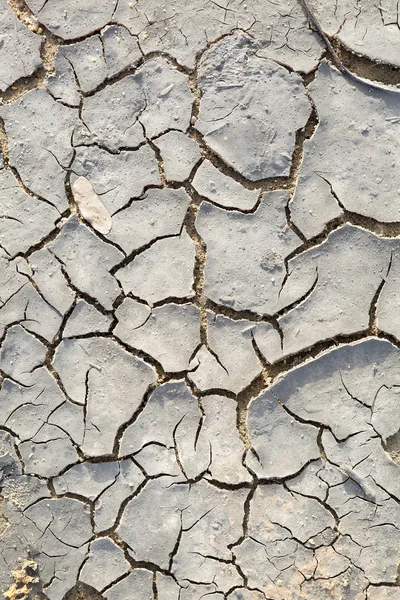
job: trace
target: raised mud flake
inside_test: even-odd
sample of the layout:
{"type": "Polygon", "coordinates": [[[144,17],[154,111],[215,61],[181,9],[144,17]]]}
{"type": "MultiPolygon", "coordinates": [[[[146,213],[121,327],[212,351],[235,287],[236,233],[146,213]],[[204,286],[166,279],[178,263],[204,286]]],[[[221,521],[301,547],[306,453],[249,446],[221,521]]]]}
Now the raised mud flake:
{"type": "Polygon", "coordinates": [[[101,32],[101,37],[103,45],[108,77],[114,77],[124,70],[131,67],[143,57],[139,46],[137,37],[132,35],[125,27],[117,25],[111,25],[105,27],[101,32]]]}
{"type": "Polygon", "coordinates": [[[48,0],[47,2],[42,0],[29,0],[27,4],[39,21],[53,33],[65,40],[69,40],[86,36],[100,29],[104,26],[111,20],[117,1],[115,0],[98,2],[97,0],[88,0],[83,4],[78,0],[48,0]]]}
{"type": "Polygon", "coordinates": [[[149,244],[158,238],[175,235],[179,235],[182,229],[184,218],[189,206],[190,198],[183,189],[162,188],[164,189],[148,189],[142,198],[138,198],[132,201],[129,206],[117,212],[112,219],[112,228],[107,237],[118,245],[128,254],[149,244]]]}
{"type": "Polygon", "coordinates": [[[70,401],[68,399],[49,415],[48,423],[56,425],[68,434],[73,442],[78,446],[82,445],[84,436],[84,407],[77,405],[70,401]]]}
{"type": "Polygon", "coordinates": [[[191,359],[196,349],[200,344],[200,313],[198,308],[191,304],[168,304],[153,309],[146,320],[133,321],[137,312],[137,303],[132,304],[128,297],[121,305],[116,312],[118,323],[114,331],[116,336],[131,347],[145,352],[161,364],[165,372],[179,372],[187,370],[191,359]]]}
{"type": "Polygon", "coordinates": [[[127,296],[122,302],[115,311],[115,317],[117,321],[117,325],[114,329],[114,332],[118,338],[120,333],[124,333],[124,337],[128,336],[143,325],[145,325],[149,318],[151,313],[151,308],[146,303],[135,300],[127,296]],[[124,326],[119,327],[120,322],[124,326]],[[125,325],[126,330],[122,329],[125,325]]]}
{"type": "Polygon", "coordinates": [[[0,309],[0,331],[4,332],[6,327],[14,323],[18,322],[22,324],[25,330],[37,334],[49,342],[53,340],[58,331],[62,321],[62,315],[46,301],[29,281],[27,281],[16,294],[8,299],[0,309]]]}
{"type": "Polygon", "coordinates": [[[131,459],[124,460],[119,463],[119,471],[114,484],[104,490],[96,499],[94,513],[95,531],[99,532],[107,530],[115,526],[120,510],[122,504],[127,498],[132,496],[137,493],[139,486],[143,484],[144,476],[142,471],[131,459]]]}
{"type": "Polygon", "coordinates": [[[56,220],[60,217],[58,210],[26,193],[21,187],[11,173],[1,166],[1,158],[0,161],[0,229],[1,245],[11,256],[20,252],[23,253],[46,237],[54,229],[56,220]]]}
{"type": "Polygon", "coordinates": [[[147,62],[141,66],[134,75],[129,75],[83,100],[82,121],[91,134],[91,139],[114,151],[120,149],[138,146],[147,137],[152,138],[172,128],[185,131],[190,122],[192,99],[187,76],[172,67],[161,58],[147,62]]]}
{"type": "Polygon", "coordinates": [[[143,299],[151,306],[155,303],[168,298],[189,298],[194,296],[194,280],[193,276],[195,256],[195,246],[189,236],[184,229],[179,236],[174,236],[156,241],[152,246],[138,255],[124,267],[115,273],[116,278],[120,281],[125,294],[131,293],[136,297],[143,299]]]}
{"type": "MultiPolygon", "coordinates": [[[[276,492],[276,500],[269,499],[266,510],[271,521],[289,529],[292,535],[310,548],[329,545],[321,536],[325,530],[335,528],[334,523],[329,522],[313,531],[298,531],[298,527],[311,527],[314,511],[304,510],[305,519],[301,518],[301,503],[319,500],[319,506],[330,509],[328,515],[338,514],[337,529],[341,535],[334,543],[334,549],[342,556],[350,560],[355,570],[345,569],[356,597],[365,589],[368,580],[375,584],[394,581],[397,576],[398,543],[400,511],[397,499],[400,493],[398,474],[399,466],[394,463],[382,447],[383,440],[378,436],[373,423],[375,414],[379,415],[382,404],[375,405],[380,393],[397,387],[399,378],[398,361],[398,349],[387,341],[372,338],[337,348],[287,373],[268,392],[287,410],[291,419],[298,425],[323,429],[319,445],[323,449],[324,461],[311,462],[296,479],[289,479],[285,487],[291,491],[293,501],[298,508],[296,523],[291,522],[295,515],[294,509],[285,510],[283,500],[287,492],[276,492]]],[[[331,573],[332,587],[337,593],[345,587],[344,579],[331,573]]],[[[313,598],[322,585],[320,594],[328,594],[321,579],[321,583],[309,584],[309,597],[313,598]]],[[[252,401],[249,410],[249,437],[253,443],[252,418],[252,406],[264,398],[265,394],[252,401]]],[[[392,430],[386,419],[379,419],[383,436],[392,430]]],[[[249,536],[265,544],[259,533],[253,531],[250,517],[249,536]]],[[[253,511],[253,498],[250,510],[251,515],[259,515],[259,510],[253,511]]],[[[260,415],[254,421],[256,427],[260,426],[260,415]]],[[[333,568],[332,560],[325,567],[333,568]]],[[[256,586],[256,580],[248,579],[256,586]]],[[[269,597],[276,598],[268,590],[269,597]]],[[[253,546],[251,541],[243,544],[253,546]]]]}
{"type": "Polygon", "coordinates": [[[42,66],[42,61],[40,55],[41,38],[22,24],[13,11],[6,0],[1,0],[0,7],[1,18],[0,25],[0,34],[1,38],[0,53],[0,91],[4,91],[11,85],[20,78],[29,76],[37,69],[42,66]]]}
{"type": "Polygon", "coordinates": [[[260,192],[256,190],[248,190],[239,183],[222,173],[207,160],[205,160],[198,169],[193,180],[193,186],[199,194],[217,205],[224,207],[242,210],[249,210],[253,209],[257,201],[260,192]]]}
{"type": "Polygon", "coordinates": [[[163,574],[157,571],[156,576],[156,584],[158,593],[158,597],[162,600],[180,600],[183,590],[176,582],[172,577],[163,574]]]}
{"type": "Polygon", "coordinates": [[[177,481],[173,477],[161,477],[149,482],[139,495],[129,501],[124,511],[117,532],[121,539],[127,543],[135,560],[152,562],[162,569],[168,569],[170,556],[173,551],[181,526],[182,511],[187,504],[188,485],[172,485],[177,481]],[[131,524],[134,520],[138,527],[132,528],[131,524]],[[158,542],[162,539],[163,543],[158,542]]]}
{"type": "Polygon", "coordinates": [[[156,51],[164,51],[173,56],[180,63],[192,69],[195,65],[195,59],[198,52],[206,47],[208,41],[217,38],[223,33],[229,31],[229,24],[226,28],[217,18],[221,15],[221,10],[211,3],[206,3],[206,10],[201,10],[194,0],[187,2],[180,0],[173,0],[169,3],[164,5],[147,5],[143,0],[139,0],[133,7],[128,2],[119,2],[115,14],[116,21],[123,24],[133,34],[138,36],[142,50],[147,54],[156,51]]]}
{"type": "Polygon", "coordinates": [[[0,295],[1,307],[4,308],[7,304],[27,283],[26,275],[31,273],[30,272],[29,266],[24,258],[18,257],[10,261],[10,258],[4,249],[0,249],[0,287],[1,291],[0,295]]]}
{"type": "MultiPolygon", "coordinates": [[[[329,471],[330,465],[325,463],[323,459],[319,457],[319,459],[311,461],[308,465],[304,467],[298,475],[293,478],[290,478],[286,483],[287,489],[304,496],[309,496],[320,499],[322,502],[326,498],[329,487],[327,482],[323,475],[325,471],[329,471]]],[[[311,547],[315,546],[315,538],[309,545],[311,547]]],[[[337,475],[337,468],[332,466],[331,468],[337,475]]],[[[333,530],[332,531],[332,536],[335,537],[333,530]]],[[[316,539],[319,539],[319,534],[316,539]]]]}
{"type": "MultiPolygon", "coordinates": [[[[265,4],[262,0],[254,0],[247,5],[254,15],[256,20],[250,31],[260,43],[260,50],[256,53],[261,57],[269,58],[299,72],[308,73],[317,66],[323,52],[323,47],[319,36],[309,26],[302,7],[297,0],[281,0],[278,8],[276,4],[270,3],[265,4]]],[[[241,2],[237,0],[240,6],[241,2]]]]}
{"type": "Polygon", "coordinates": [[[253,348],[252,337],[253,323],[242,319],[237,320],[207,312],[207,326],[208,347],[202,346],[193,358],[193,371],[189,373],[189,377],[200,390],[223,389],[238,393],[247,386],[261,373],[262,367],[253,348]]]}
{"type": "Polygon", "coordinates": [[[147,404],[136,420],[124,431],[121,441],[120,456],[132,455],[137,462],[141,465],[143,454],[145,467],[153,472],[168,473],[171,469],[169,450],[174,450],[176,464],[172,474],[182,474],[189,479],[195,478],[207,470],[211,460],[211,452],[208,439],[199,441],[198,437],[202,426],[202,414],[197,400],[183,382],[165,383],[156,389],[147,400],[147,404]],[[148,453],[150,447],[153,451],[151,457],[148,453]]]}
{"type": "Polygon", "coordinates": [[[334,548],[330,547],[320,547],[315,550],[315,557],[317,562],[317,566],[315,570],[314,577],[317,579],[323,578],[327,579],[331,579],[336,577],[347,571],[351,564],[350,560],[336,552],[334,548]]]}
{"type": "Polygon", "coordinates": [[[73,149],[71,145],[72,134],[78,122],[78,115],[77,110],[65,106],[57,102],[47,93],[41,89],[36,89],[27,93],[16,101],[0,107],[0,116],[3,120],[9,143],[9,159],[12,166],[16,168],[24,184],[35,194],[42,197],[57,208],[61,213],[68,208],[68,203],[65,188],[66,169],[70,166],[73,156],[73,149]]]}
{"type": "Polygon", "coordinates": [[[88,558],[83,567],[80,573],[80,581],[92,586],[101,591],[110,584],[128,572],[130,568],[129,562],[125,559],[123,551],[111,539],[106,537],[102,538],[100,537],[92,541],[89,548],[88,558]]]}
{"type": "MultiPolygon", "coordinates": [[[[73,185],[77,177],[82,176],[88,180],[108,212],[112,215],[117,211],[128,205],[131,199],[140,197],[148,185],[160,185],[161,181],[156,158],[154,152],[149,146],[145,145],[134,151],[123,151],[118,154],[112,154],[103,149],[96,147],[78,147],[72,168],[74,175],[70,178],[73,185]]],[[[112,237],[112,227],[108,237],[112,237]]]]}
{"type": "Polygon", "coordinates": [[[383,222],[400,222],[399,194],[400,180],[397,170],[396,151],[400,138],[397,122],[400,106],[400,97],[399,93],[371,90],[365,85],[351,81],[327,63],[323,62],[309,88],[319,116],[319,124],[313,137],[305,142],[305,153],[295,194],[290,206],[293,223],[309,238],[319,234],[330,220],[342,214],[342,207],[352,212],[383,222]]]}
{"type": "Polygon", "coordinates": [[[188,179],[193,169],[202,157],[201,152],[196,142],[191,138],[179,131],[172,130],[154,140],[154,144],[158,147],[161,153],[166,180],[182,182],[188,179]]]}
{"type": "Polygon", "coordinates": [[[395,440],[400,430],[400,415],[397,409],[398,405],[398,397],[400,390],[397,386],[392,384],[390,387],[383,387],[377,391],[371,408],[372,412],[371,423],[374,429],[382,439],[386,449],[395,461],[395,455],[387,447],[388,441],[390,446],[390,440],[395,440]]]}
{"type": "Polygon", "coordinates": [[[189,422],[196,421],[194,428],[197,431],[201,416],[197,400],[183,382],[168,382],[157,388],[149,397],[143,410],[135,421],[124,431],[121,441],[120,456],[135,455],[148,445],[155,444],[167,448],[174,446],[174,438],[177,429],[185,418],[189,422]]]}
{"type": "Polygon", "coordinates": [[[96,307],[82,299],[77,301],[71,314],[68,319],[66,326],[63,332],[63,337],[72,337],[84,335],[91,333],[103,333],[109,331],[112,321],[112,317],[103,313],[96,309],[96,307]]]}
{"type": "Polygon", "coordinates": [[[89,229],[79,221],[76,214],[67,220],[61,227],[61,232],[54,241],[48,244],[48,248],[60,263],[70,278],[72,283],[81,291],[88,294],[107,309],[112,309],[113,302],[120,292],[117,280],[110,274],[110,270],[123,259],[123,254],[110,244],[104,242],[89,229]]]}
{"type": "Polygon", "coordinates": [[[119,470],[119,465],[116,461],[108,462],[91,462],[85,461],[71,467],[61,475],[53,479],[53,483],[55,491],[59,495],[70,493],[85,497],[89,500],[93,501],[116,480],[119,470]]]}
{"type": "Polygon", "coordinates": [[[129,420],[142,401],[143,396],[150,384],[155,381],[155,370],[140,359],[133,356],[121,348],[109,338],[94,337],[85,339],[68,339],[61,342],[56,352],[53,363],[55,369],[58,373],[67,393],[73,401],[85,406],[84,420],[85,431],[82,449],[87,455],[96,456],[113,453],[115,435],[122,424],[129,420]]]}
{"type": "Polygon", "coordinates": [[[311,112],[311,107],[300,77],[271,61],[259,58],[255,54],[257,47],[250,37],[239,32],[223,39],[204,54],[200,63],[199,84],[201,92],[200,111],[195,127],[203,134],[205,143],[229,165],[247,179],[254,181],[269,177],[289,175],[295,143],[296,132],[305,126],[311,112]]]}
{"type": "MultiPolygon", "coordinates": [[[[156,444],[149,444],[142,449],[139,453],[135,455],[135,461],[146,474],[149,477],[155,477],[163,475],[168,475],[174,477],[180,476],[182,473],[181,469],[176,460],[176,452],[174,447],[165,448],[161,447],[156,444]]],[[[209,455],[207,459],[207,465],[209,462],[209,455]]]]}
{"type": "Polygon", "coordinates": [[[285,208],[288,197],[286,192],[278,191],[265,193],[254,213],[246,214],[236,211],[227,211],[204,202],[201,206],[196,221],[196,228],[207,247],[207,253],[205,273],[205,293],[214,302],[228,306],[236,310],[249,310],[262,314],[272,314],[285,305],[280,298],[280,290],[286,278],[285,260],[300,244],[300,238],[287,226],[285,208]]]}
{"type": "Polygon", "coordinates": [[[270,391],[265,392],[260,396],[250,402],[248,417],[248,432],[251,448],[246,457],[246,464],[260,478],[278,479],[287,477],[300,471],[308,463],[321,457],[317,442],[318,429],[310,425],[298,422],[284,410],[278,401],[272,387],[270,391]]]}
{"type": "MultiPolygon", "coordinates": [[[[374,433],[376,432],[370,427],[343,441],[337,441],[329,430],[325,430],[320,438],[325,449],[327,458],[331,463],[338,466],[344,476],[349,479],[349,483],[356,491],[357,497],[378,505],[380,509],[380,520],[387,510],[385,523],[390,521],[397,524],[400,513],[397,499],[400,487],[398,476],[400,467],[383,448],[382,440],[374,433]]],[[[339,495],[335,497],[336,491],[330,490],[331,495],[341,502],[345,501],[346,489],[337,490],[339,495]]],[[[369,568],[377,569],[381,573],[381,580],[384,580],[384,572],[379,570],[384,568],[382,564],[376,565],[373,560],[369,568]]],[[[390,566],[393,579],[395,576],[395,568],[394,564],[390,566]]],[[[370,579],[376,582],[376,574],[370,579]]],[[[396,546],[395,552],[399,552],[396,546]]],[[[399,532],[395,532],[396,537],[399,532]]]]}

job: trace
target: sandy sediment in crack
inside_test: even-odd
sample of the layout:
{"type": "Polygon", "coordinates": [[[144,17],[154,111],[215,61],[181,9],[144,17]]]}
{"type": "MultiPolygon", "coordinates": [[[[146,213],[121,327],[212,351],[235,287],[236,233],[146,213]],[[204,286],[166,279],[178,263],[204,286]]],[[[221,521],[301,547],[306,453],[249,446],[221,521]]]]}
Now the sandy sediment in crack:
{"type": "Polygon", "coordinates": [[[241,440],[246,450],[249,450],[251,446],[247,423],[249,405],[252,399],[257,397],[260,393],[268,388],[271,381],[267,368],[263,368],[262,374],[253,381],[247,388],[243,390],[236,396],[237,406],[237,428],[241,440]]]}
{"type": "Polygon", "coordinates": [[[44,27],[40,25],[30,9],[27,6],[24,0],[8,0],[9,5],[21,22],[32,31],[38,35],[42,35],[41,56],[43,65],[30,76],[21,78],[14,83],[4,92],[0,96],[0,98],[6,103],[14,101],[30,90],[44,86],[44,82],[48,75],[54,68],[54,61],[58,46],[62,40],[56,37],[44,27]]]}
{"type": "Polygon", "coordinates": [[[329,35],[325,32],[308,0],[299,0],[305,16],[310,26],[320,38],[325,46],[327,56],[334,65],[341,71],[343,75],[377,90],[388,91],[395,91],[400,82],[400,70],[393,66],[387,63],[375,61],[369,58],[351,51],[339,40],[337,36],[339,32],[333,35],[329,35]],[[347,64],[341,59],[344,57],[347,64]]]}
{"type": "Polygon", "coordinates": [[[387,453],[389,453],[392,458],[396,463],[400,465],[400,431],[387,439],[386,444],[384,444],[384,448],[387,453]]]}
{"type": "Polygon", "coordinates": [[[309,98],[312,108],[310,116],[304,128],[297,131],[296,136],[294,151],[292,155],[292,160],[290,172],[288,179],[289,183],[288,187],[290,191],[290,197],[292,198],[294,193],[304,154],[304,145],[305,141],[311,138],[315,132],[318,126],[319,120],[318,114],[314,103],[311,96],[309,94],[309,98]]]}
{"type": "Polygon", "coordinates": [[[331,41],[334,49],[338,57],[344,65],[351,71],[358,76],[375,82],[398,87],[400,84],[400,68],[388,63],[378,62],[360,54],[356,53],[351,50],[341,41],[334,37],[331,41]]]}
{"type": "Polygon", "coordinates": [[[8,149],[8,138],[5,130],[4,123],[2,119],[0,119],[0,154],[7,165],[9,156],[8,149]]]}
{"type": "Polygon", "coordinates": [[[4,500],[2,496],[0,494],[0,537],[6,529],[8,525],[8,521],[4,515],[3,512],[3,508],[4,500]]]}
{"type": "MultiPolygon", "coordinates": [[[[206,303],[207,301],[204,292],[204,276],[206,257],[206,246],[197,233],[194,227],[190,223],[186,225],[188,233],[194,242],[196,247],[196,251],[194,273],[195,302],[200,311],[200,339],[202,343],[207,345],[207,318],[206,303]]],[[[193,210],[194,220],[195,218],[199,207],[194,205],[193,210]]]]}

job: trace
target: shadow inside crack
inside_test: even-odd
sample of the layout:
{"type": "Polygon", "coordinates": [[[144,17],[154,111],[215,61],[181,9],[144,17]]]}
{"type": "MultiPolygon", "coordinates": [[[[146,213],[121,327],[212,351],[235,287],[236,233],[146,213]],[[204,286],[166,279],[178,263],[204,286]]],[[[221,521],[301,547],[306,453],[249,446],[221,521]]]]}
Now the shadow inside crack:
{"type": "Polygon", "coordinates": [[[77,582],[76,585],[67,592],[62,600],[104,600],[104,597],[94,588],[86,584],[81,582],[77,582]]]}

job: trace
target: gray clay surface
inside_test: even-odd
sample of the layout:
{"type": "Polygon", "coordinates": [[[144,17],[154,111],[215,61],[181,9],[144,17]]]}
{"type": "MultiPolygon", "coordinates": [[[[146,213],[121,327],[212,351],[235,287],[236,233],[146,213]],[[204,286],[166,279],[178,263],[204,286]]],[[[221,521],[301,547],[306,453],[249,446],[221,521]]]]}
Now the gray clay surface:
{"type": "Polygon", "coordinates": [[[398,172],[400,109],[400,40],[398,7],[395,2],[229,0],[225,2],[178,0],[158,3],[145,0],[0,0],[0,593],[11,600],[398,600],[400,547],[400,182],[398,172]]]}

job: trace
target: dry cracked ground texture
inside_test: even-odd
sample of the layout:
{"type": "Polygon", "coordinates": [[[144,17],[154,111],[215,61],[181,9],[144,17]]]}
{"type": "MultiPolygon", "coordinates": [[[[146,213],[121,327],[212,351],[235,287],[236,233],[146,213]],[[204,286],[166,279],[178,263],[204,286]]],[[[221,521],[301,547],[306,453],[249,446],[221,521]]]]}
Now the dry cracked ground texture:
{"type": "Polygon", "coordinates": [[[314,0],[311,5],[321,29],[298,0],[132,0],[0,0],[0,377],[0,588],[8,600],[201,600],[398,600],[400,596],[400,169],[400,4],[391,0],[314,0]]]}

